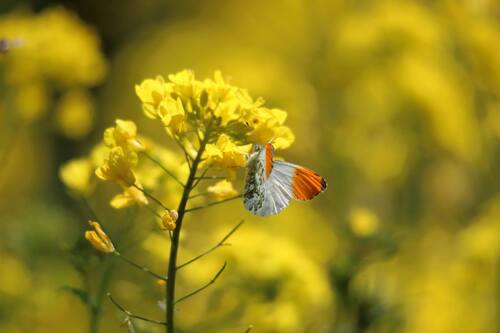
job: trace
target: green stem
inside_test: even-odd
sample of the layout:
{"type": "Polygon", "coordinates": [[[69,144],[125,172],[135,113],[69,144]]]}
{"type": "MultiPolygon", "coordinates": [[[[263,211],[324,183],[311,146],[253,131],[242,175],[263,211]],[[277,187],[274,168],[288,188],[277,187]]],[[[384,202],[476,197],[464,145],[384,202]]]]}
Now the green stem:
{"type": "Polygon", "coordinates": [[[123,256],[118,252],[116,250],[113,254],[118,257],[125,262],[134,267],[158,279],[163,281],[167,281],[168,280],[164,277],[152,271],[148,268],[144,266],[142,266],[123,256]]]}
{"type": "Polygon", "coordinates": [[[153,319],[138,315],[135,314],[126,309],[117,302],[108,291],[107,295],[111,302],[122,312],[128,317],[133,318],[152,323],[160,325],[166,325],[166,323],[165,322],[153,319]]]}
{"type": "Polygon", "coordinates": [[[130,185],[132,186],[144,193],[144,195],[145,195],[155,202],[157,204],[163,208],[163,209],[168,210],[170,209],[161,202],[161,201],[151,194],[142,188],[135,184],[130,185]]]}
{"type": "Polygon", "coordinates": [[[231,229],[229,233],[224,236],[217,244],[209,249],[193,258],[178,266],[177,269],[178,270],[196,261],[209,254],[213,251],[220,247],[231,244],[224,243],[231,237],[231,235],[235,233],[244,222],[244,220],[241,220],[236,226],[231,229]]]}
{"type": "Polygon", "coordinates": [[[241,198],[243,196],[240,194],[223,200],[212,202],[208,203],[208,204],[191,208],[188,209],[184,212],[190,212],[205,208],[216,205],[220,204],[237,199],[241,198]]]}
{"type": "Polygon", "coordinates": [[[152,156],[145,152],[142,152],[142,154],[150,160],[157,165],[164,171],[180,185],[184,187],[184,184],[169,170],[164,166],[163,165],[161,162],[154,158],[152,156]]]}
{"type": "Polygon", "coordinates": [[[199,176],[201,177],[196,177],[196,179],[203,180],[220,180],[228,178],[224,176],[199,176]]]}
{"type": "Polygon", "coordinates": [[[114,263],[109,263],[104,272],[101,279],[97,294],[94,299],[89,301],[90,321],[90,333],[99,333],[99,324],[102,307],[103,299],[105,295],[106,290],[110,281],[112,272],[114,268],[114,263]]]}
{"type": "Polygon", "coordinates": [[[173,233],[172,241],[171,242],[167,277],[168,281],[166,285],[166,333],[174,333],[174,314],[175,292],[177,265],[177,257],[179,245],[180,235],[183,220],[186,210],[186,206],[188,202],[189,196],[195,181],[197,170],[209,137],[209,133],[207,131],[198,151],[196,156],[191,165],[190,172],[184,188],[182,197],[177,210],[178,214],[178,218],[176,222],[176,227],[173,233]]]}

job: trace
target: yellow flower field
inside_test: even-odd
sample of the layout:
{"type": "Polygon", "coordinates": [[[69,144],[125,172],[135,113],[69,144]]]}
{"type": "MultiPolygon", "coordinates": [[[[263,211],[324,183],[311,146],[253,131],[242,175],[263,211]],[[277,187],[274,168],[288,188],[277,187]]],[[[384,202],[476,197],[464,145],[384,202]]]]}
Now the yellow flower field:
{"type": "Polygon", "coordinates": [[[209,1],[20,1],[0,3],[0,315],[0,333],[38,332],[99,333],[117,332],[170,333],[479,333],[500,331],[500,5],[494,0],[425,1],[397,0],[349,1],[345,0],[209,1]]]}

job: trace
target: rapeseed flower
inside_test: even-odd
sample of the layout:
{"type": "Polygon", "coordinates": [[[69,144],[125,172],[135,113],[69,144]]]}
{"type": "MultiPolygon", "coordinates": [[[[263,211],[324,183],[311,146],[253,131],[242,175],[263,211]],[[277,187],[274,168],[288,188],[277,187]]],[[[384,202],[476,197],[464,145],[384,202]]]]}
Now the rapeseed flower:
{"type": "Polygon", "coordinates": [[[27,10],[17,11],[0,16],[0,34],[2,40],[15,47],[2,54],[1,64],[3,70],[1,79],[6,85],[5,94],[10,97],[8,107],[15,111],[22,122],[33,122],[43,117],[52,105],[52,96],[61,96],[54,105],[57,112],[55,121],[62,134],[72,139],[79,139],[88,134],[93,124],[93,110],[92,99],[87,90],[102,81],[107,71],[107,65],[100,48],[98,35],[75,15],[62,7],[47,8],[39,13],[33,13],[27,10]]]}
{"type": "Polygon", "coordinates": [[[87,230],[85,233],[85,238],[90,242],[93,247],[99,251],[106,253],[111,253],[115,251],[115,247],[106,233],[102,229],[99,223],[94,221],[89,221],[90,226],[94,230],[87,230]]]}
{"type": "Polygon", "coordinates": [[[192,146],[199,147],[201,139],[208,135],[205,157],[209,165],[231,168],[238,167],[244,167],[251,143],[266,143],[272,140],[276,148],[281,149],[289,147],[294,140],[294,136],[290,129],[284,125],[287,115],[286,111],[264,107],[264,102],[262,98],[253,99],[246,90],[233,85],[224,79],[220,71],[215,72],[213,78],[208,78],[202,81],[196,79],[194,73],[189,70],[185,70],[169,75],[167,80],[160,76],[153,79],[147,79],[135,87],[137,95],[141,101],[144,113],[150,118],[160,120],[169,134],[177,139],[190,141],[192,146]],[[198,143],[193,138],[193,133],[197,133],[198,143]]]}
{"type": "Polygon", "coordinates": [[[166,230],[171,231],[175,229],[178,216],[178,214],[176,210],[167,210],[162,216],[161,221],[161,225],[160,227],[164,230],[166,230]]]}
{"type": "Polygon", "coordinates": [[[137,164],[137,155],[134,153],[128,153],[121,147],[114,147],[109,152],[109,154],[102,165],[97,168],[95,173],[99,179],[113,181],[125,187],[134,186],[136,179],[131,167],[137,164]]]}
{"type": "Polygon", "coordinates": [[[119,146],[128,151],[141,151],[145,149],[143,144],[138,140],[137,135],[137,128],[136,124],[132,121],[117,119],[115,127],[111,127],[106,129],[104,133],[104,141],[105,145],[111,148],[119,146]]]}
{"type": "Polygon", "coordinates": [[[214,144],[208,144],[206,148],[206,152],[207,164],[213,166],[224,167],[228,168],[239,167],[245,167],[247,155],[250,153],[251,148],[251,144],[245,145],[240,146],[234,143],[228,135],[223,134],[222,133],[214,144]]]}

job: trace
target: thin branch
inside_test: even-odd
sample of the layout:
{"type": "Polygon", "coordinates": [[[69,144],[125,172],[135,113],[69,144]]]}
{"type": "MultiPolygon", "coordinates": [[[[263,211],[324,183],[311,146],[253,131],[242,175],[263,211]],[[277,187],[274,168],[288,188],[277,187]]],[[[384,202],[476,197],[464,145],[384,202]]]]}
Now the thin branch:
{"type": "Polygon", "coordinates": [[[147,153],[143,151],[142,154],[148,158],[150,160],[157,165],[171,177],[180,185],[184,187],[184,184],[169,170],[159,161],[147,153]]]}
{"type": "Polygon", "coordinates": [[[208,168],[204,168],[206,169],[203,171],[201,176],[196,179],[195,180],[193,184],[192,189],[193,189],[198,185],[201,180],[206,174],[208,172],[208,168]]]}
{"type": "Polygon", "coordinates": [[[149,268],[142,266],[123,256],[118,252],[116,251],[114,252],[113,252],[115,256],[119,257],[121,259],[125,262],[138,269],[158,279],[165,281],[167,281],[167,278],[150,270],[149,268]]]}
{"type": "Polygon", "coordinates": [[[230,245],[225,243],[240,227],[244,224],[245,220],[242,220],[230,230],[218,243],[206,251],[193,258],[178,266],[177,265],[177,270],[178,270],[207,255],[218,248],[223,246],[230,245]]]}
{"type": "Polygon", "coordinates": [[[145,206],[148,210],[149,211],[154,215],[160,219],[162,219],[161,213],[160,215],[155,209],[154,209],[148,205],[145,205],[145,206]]]}
{"type": "Polygon", "coordinates": [[[137,319],[156,324],[161,325],[166,325],[166,322],[152,319],[137,315],[134,314],[127,310],[122,306],[112,297],[111,293],[108,292],[107,295],[108,297],[111,301],[118,309],[129,317],[137,319]]]}
{"type": "Polygon", "coordinates": [[[200,180],[218,180],[225,179],[228,177],[222,176],[202,176],[198,177],[195,177],[195,179],[200,180]]]}
{"type": "Polygon", "coordinates": [[[192,160],[191,155],[190,157],[186,150],[186,149],[182,143],[181,143],[179,138],[175,136],[174,135],[174,140],[182,151],[183,151],[186,161],[188,164],[189,168],[191,168],[192,160]]]}
{"type": "Polygon", "coordinates": [[[214,283],[215,283],[218,278],[222,273],[225,269],[227,265],[227,261],[226,263],[225,261],[223,265],[219,270],[209,282],[203,286],[188,294],[178,299],[174,304],[176,304],[190,297],[191,297],[207,288],[214,283]]]}
{"type": "Polygon", "coordinates": [[[132,186],[136,188],[142,192],[148,197],[151,199],[160,206],[166,210],[171,210],[166,206],[158,199],[152,195],[148,192],[137,185],[136,184],[132,184],[132,186]]]}
{"type": "Polygon", "coordinates": [[[252,331],[253,327],[253,325],[249,325],[247,329],[246,329],[244,333],[248,333],[252,331]]]}
{"type": "Polygon", "coordinates": [[[213,206],[220,204],[237,199],[241,198],[243,194],[239,194],[239,195],[222,200],[208,203],[208,204],[187,209],[186,210],[185,212],[190,212],[213,206]]]}

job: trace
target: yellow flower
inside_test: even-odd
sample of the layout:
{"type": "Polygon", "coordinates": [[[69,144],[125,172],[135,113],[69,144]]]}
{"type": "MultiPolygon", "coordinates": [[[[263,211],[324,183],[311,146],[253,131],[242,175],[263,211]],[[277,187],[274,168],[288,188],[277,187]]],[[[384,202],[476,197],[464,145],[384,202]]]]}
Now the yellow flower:
{"type": "Polygon", "coordinates": [[[105,159],[104,164],[97,168],[95,173],[100,179],[105,180],[113,181],[125,187],[135,184],[135,176],[131,169],[131,167],[137,163],[137,155],[133,153],[126,154],[122,147],[116,147],[111,149],[107,158],[105,159]]]}
{"type": "Polygon", "coordinates": [[[206,147],[205,158],[206,156],[208,165],[217,166],[228,168],[239,167],[245,167],[247,157],[251,149],[251,144],[239,146],[232,142],[229,136],[223,134],[220,135],[215,144],[208,144],[206,147]]]}
{"type": "Polygon", "coordinates": [[[160,226],[163,230],[167,230],[171,231],[175,229],[178,216],[178,214],[176,210],[169,210],[171,211],[167,211],[162,215],[161,222],[161,226],[160,226]]]}
{"type": "Polygon", "coordinates": [[[92,164],[89,159],[83,158],[71,160],[62,165],[59,171],[59,176],[62,182],[70,189],[84,194],[88,192],[90,188],[90,179],[92,172],[92,164]]]}
{"type": "Polygon", "coordinates": [[[272,141],[273,145],[276,149],[284,149],[289,147],[293,142],[295,138],[291,130],[287,127],[283,125],[287,117],[287,113],[285,111],[278,109],[269,109],[261,106],[260,108],[254,109],[248,112],[245,116],[246,123],[252,129],[248,134],[248,138],[250,142],[264,144],[272,141]]]}
{"type": "MultiPolygon", "coordinates": [[[[240,88],[229,83],[224,79],[220,71],[215,72],[213,79],[209,78],[202,81],[196,80],[193,72],[189,70],[185,70],[168,76],[169,82],[164,82],[163,78],[149,79],[144,80],[141,84],[136,86],[136,92],[143,105],[144,111],[148,117],[161,120],[169,134],[181,136],[191,132],[202,131],[207,128],[243,143],[266,143],[272,141],[276,148],[280,149],[287,148],[294,140],[294,136],[291,130],[284,125],[287,115],[286,111],[263,107],[264,103],[262,98],[253,99],[247,90],[240,88]]],[[[241,154],[232,155],[239,158],[232,161],[233,166],[243,166],[241,154]]],[[[225,166],[230,165],[226,155],[222,156],[225,166]]],[[[218,154],[212,150],[212,154],[218,154]]]]}
{"type": "Polygon", "coordinates": [[[357,236],[364,237],[370,236],[374,234],[378,230],[379,224],[379,220],[377,216],[370,210],[365,208],[356,208],[352,210],[350,216],[349,221],[351,229],[357,236]]]}
{"type": "Polygon", "coordinates": [[[124,189],[123,193],[117,195],[111,199],[110,204],[113,208],[118,209],[125,208],[131,206],[135,204],[142,205],[147,205],[148,201],[146,197],[143,192],[134,186],[131,186],[125,189],[124,189]]]}
{"type": "Polygon", "coordinates": [[[158,108],[163,99],[168,95],[170,90],[167,88],[169,87],[164,81],[163,77],[158,76],[154,79],[146,79],[140,84],[135,86],[135,91],[137,95],[143,104],[143,110],[146,116],[150,118],[154,119],[158,117],[158,108]]]}
{"type": "Polygon", "coordinates": [[[141,151],[145,149],[143,144],[137,139],[137,128],[136,124],[132,121],[117,119],[115,127],[111,127],[106,129],[104,133],[104,142],[108,147],[112,148],[117,146],[121,146],[126,150],[137,151],[141,151]]]}
{"type": "MultiPolygon", "coordinates": [[[[46,112],[50,105],[50,98],[60,92],[63,96],[63,103],[67,103],[65,93],[72,87],[78,87],[83,90],[98,83],[103,79],[106,73],[106,62],[100,50],[100,42],[97,34],[80,20],[77,15],[59,6],[54,8],[49,8],[37,13],[33,13],[25,9],[0,16],[0,35],[17,47],[2,55],[2,81],[6,84],[4,88],[7,95],[11,96],[15,109],[24,120],[31,121],[37,120],[46,112]]],[[[80,138],[90,130],[92,117],[87,104],[75,108],[75,103],[67,102],[72,106],[68,108],[61,106],[58,111],[58,123],[62,126],[63,134],[68,135],[72,138],[80,138]]]]}
{"type": "Polygon", "coordinates": [[[213,194],[217,197],[221,199],[227,198],[236,195],[237,193],[232,184],[232,183],[226,180],[223,180],[218,182],[214,185],[207,188],[207,192],[213,194]]]}
{"type": "Polygon", "coordinates": [[[84,90],[76,89],[68,92],[62,97],[56,110],[57,114],[56,117],[58,126],[63,134],[67,137],[73,139],[79,139],[87,135],[91,130],[93,123],[94,105],[93,107],[91,96],[84,90]]]}
{"type": "Polygon", "coordinates": [[[182,132],[185,127],[185,111],[181,100],[178,98],[174,100],[173,98],[166,98],[160,103],[159,108],[158,115],[166,129],[175,134],[182,132]]]}
{"type": "Polygon", "coordinates": [[[172,84],[172,90],[175,95],[180,96],[184,99],[187,105],[188,111],[192,111],[192,101],[196,100],[200,92],[200,88],[201,82],[196,80],[195,79],[194,72],[191,70],[183,70],[174,74],[170,74],[168,77],[172,84]]]}
{"type": "Polygon", "coordinates": [[[111,253],[115,251],[114,246],[110,239],[107,235],[102,229],[98,222],[92,221],[88,221],[93,230],[87,230],[85,233],[85,238],[90,242],[93,247],[99,251],[106,253],[111,253]]]}

